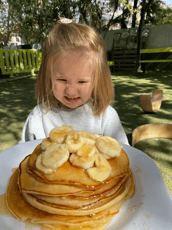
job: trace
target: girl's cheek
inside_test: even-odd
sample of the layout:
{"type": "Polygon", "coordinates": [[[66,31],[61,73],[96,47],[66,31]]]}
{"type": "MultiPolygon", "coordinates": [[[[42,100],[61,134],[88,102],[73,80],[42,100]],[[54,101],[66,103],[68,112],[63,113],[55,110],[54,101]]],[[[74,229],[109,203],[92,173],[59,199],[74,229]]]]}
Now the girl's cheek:
{"type": "Polygon", "coordinates": [[[62,85],[60,82],[55,82],[54,87],[57,89],[62,89],[63,86],[62,85]]]}

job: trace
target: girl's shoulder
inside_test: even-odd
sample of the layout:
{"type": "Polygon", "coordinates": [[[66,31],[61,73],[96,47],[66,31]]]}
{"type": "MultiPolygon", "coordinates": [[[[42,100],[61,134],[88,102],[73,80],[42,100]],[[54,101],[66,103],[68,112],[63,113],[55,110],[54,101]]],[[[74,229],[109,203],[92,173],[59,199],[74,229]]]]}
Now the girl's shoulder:
{"type": "Polygon", "coordinates": [[[30,116],[43,116],[41,115],[46,113],[46,112],[42,105],[36,105],[33,109],[31,113],[30,112],[30,116]]]}
{"type": "Polygon", "coordinates": [[[117,115],[117,111],[110,105],[109,105],[106,110],[104,115],[106,116],[117,115]]]}

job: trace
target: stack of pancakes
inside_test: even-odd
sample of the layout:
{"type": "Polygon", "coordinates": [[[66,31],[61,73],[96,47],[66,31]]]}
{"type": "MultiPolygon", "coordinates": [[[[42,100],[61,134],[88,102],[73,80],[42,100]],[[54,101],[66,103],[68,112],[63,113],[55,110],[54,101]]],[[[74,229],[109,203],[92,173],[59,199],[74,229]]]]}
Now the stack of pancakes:
{"type": "Polygon", "coordinates": [[[120,150],[120,155],[117,157],[109,158],[107,160],[111,167],[110,175],[103,181],[98,181],[91,178],[85,169],[75,166],[70,162],[70,158],[59,167],[51,173],[45,173],[36,167],[36,162],[40,154],[43,154],[42,148],[40,143],[35,149],[31,155],[29,155],[21,162],[19,167],[12,176],[9,183],[7,191],[7,203],[10,210],[16,218],[22,221],[27,221],[46,227],[46,229],[57,229],[62,230],[70,229],[93,230],[104,229],[106,225],[110,222],[115,214],[117,214],[124,201],[132,197],[135,191],[135,186],[132,172],[129,166],[129,160],[127,155],[123,149],[120,150]]]}

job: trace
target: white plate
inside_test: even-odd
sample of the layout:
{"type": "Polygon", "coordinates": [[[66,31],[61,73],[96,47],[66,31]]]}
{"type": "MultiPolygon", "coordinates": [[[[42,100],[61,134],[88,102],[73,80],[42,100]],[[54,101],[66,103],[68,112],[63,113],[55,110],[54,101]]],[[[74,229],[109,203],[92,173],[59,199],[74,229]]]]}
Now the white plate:
{"type": "MultiPolygon", "coordinates": [[[[172,230],[172,199],[157,166],[156,165],[153,160],[144,153],[132,147],[123,144],[123,148],[128,155],[130,162],[130,166],[133,172],[135,178],[136,184],[136,190],[135,194],[132,198],[125,202],[120,211],[113,219],[113,220],[106,228],[106,230],[133,230],[137,229],[142,230],[172,230]]],[[[19,163],[23,160],[26,155],[31,154],[33,150],[42,140],[33,141],[19,144],[4,151],[0,152],[0,173],[1,177],[0,184],[0,194],[5,194],[9,179],[12,174],[12,168],[18,167],[19,163]]],[[[26,230],[25,224],[9,216],[0,216],[0,230],[26,230]]],[[[34,227],[28,229],[37,230],[40,228],[34,227]]]]}

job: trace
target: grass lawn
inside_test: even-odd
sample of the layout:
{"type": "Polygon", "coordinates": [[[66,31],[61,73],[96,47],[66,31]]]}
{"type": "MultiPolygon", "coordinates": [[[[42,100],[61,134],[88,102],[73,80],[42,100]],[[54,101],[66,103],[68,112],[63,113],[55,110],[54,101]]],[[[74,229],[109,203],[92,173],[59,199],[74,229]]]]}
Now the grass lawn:
{"type": "MultiPolygon", "coordinates": [[[[130,142],[131,144],[131,139],[132,131],[137,127],[141,125],[153,123],[163,123],[172,124],[172,72],[147,72],[146,74],[138,73],[137,75],[129,73],[117,73],[112,76],[115,92],[115,100],[111,103],[117,111],[119,115],[124,128],[130,142]],[[163,89],[163,100],[161,108],[157,113],[151,114],[147,114],[143,112],[140,106],[139,97],[142,94],[152,94],[153,89],[163,89]]],[[[28,115],[36,104],[36,101],[34,95],[34,88],[37,76],[34,76],[26,78],[10,81],[1,82],[1,77],[0,80],[0,152],[18,143],[20,139],[22,128],[28,115]]],[[[141,141],[134,146],[141,150],[151,157],[158,166],[168,188],[172,196],[172,139],[154,138],[141,141]]]]}

